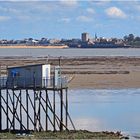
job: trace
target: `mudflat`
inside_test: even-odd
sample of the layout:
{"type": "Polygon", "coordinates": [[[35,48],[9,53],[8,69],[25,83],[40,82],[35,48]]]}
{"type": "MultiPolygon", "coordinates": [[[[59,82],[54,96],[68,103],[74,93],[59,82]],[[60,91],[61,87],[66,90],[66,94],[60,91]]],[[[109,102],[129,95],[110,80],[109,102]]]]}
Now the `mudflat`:
{"type": "Polygon", "coordinates": [[[0,60],[1,70],[1,74],[5,74],[6,73],[4,69],[6,68],[5,66],[29,65],[32,64],[49,63],[54,66],[54,65],[58,65],[60,61],[60,63],[62,68],[62,74],[68,76],[71,80],[69,84],[69,88],[71,89],[78,88],[88,88],[86,89],[92,88],[96,89],[109,88],[139,88],[140,86],[140,57],[105,57],[99,56],[101,57],[75,57],[71,58],[67,57],[63,57],[59,58],[49,57],[49,59],[46,57],[35,58],[29,57],[1,57],[0,60]]]}

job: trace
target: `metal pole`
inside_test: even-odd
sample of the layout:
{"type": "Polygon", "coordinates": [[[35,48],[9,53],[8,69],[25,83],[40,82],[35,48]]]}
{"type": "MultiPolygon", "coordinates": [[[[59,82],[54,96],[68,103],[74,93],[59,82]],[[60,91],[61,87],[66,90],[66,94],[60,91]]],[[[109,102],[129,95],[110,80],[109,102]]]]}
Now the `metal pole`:
{"type": "Polygon", "coordinates": [[[61,64],[61,55],[59,58],[59,67],[61,64]]]}

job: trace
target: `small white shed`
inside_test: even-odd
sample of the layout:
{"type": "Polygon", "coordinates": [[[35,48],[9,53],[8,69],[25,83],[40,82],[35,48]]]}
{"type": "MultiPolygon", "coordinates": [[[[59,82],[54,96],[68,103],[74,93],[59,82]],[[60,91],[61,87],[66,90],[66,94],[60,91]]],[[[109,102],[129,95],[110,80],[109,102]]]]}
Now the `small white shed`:
{"type": "Polygon", "coordinates": [[[21,87],[34,87],[32,86],[41,87],[48,86],[51,76],[50,77],[51,73],[51,69],[50,64],[37,64],[33,65],[30,65],[14,67],[9,67],[8,70],[8,74],[7,83],[8,87],[14,87],[12,86],[16,87],[14,86],[21,87]]]}

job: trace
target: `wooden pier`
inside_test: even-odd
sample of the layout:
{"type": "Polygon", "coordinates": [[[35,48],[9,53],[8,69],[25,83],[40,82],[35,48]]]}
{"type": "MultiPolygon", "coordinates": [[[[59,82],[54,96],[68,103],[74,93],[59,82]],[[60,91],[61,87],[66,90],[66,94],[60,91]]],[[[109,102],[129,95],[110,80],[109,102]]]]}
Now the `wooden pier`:
{"type": "Polygon", "coordinates": [[[47,131],[51,130],[54,131],[60,131],[72,129],[75,129],[75,127],[68,111],[68,87],[66,83],[62,84],[62,78],[61,81],[61,85],[59,86],[55,86],[54,82],[55,84],[54,78],[47,80],[47,82],[52,83],[48,85],[50,86],[43,85],[39,86],[34,83],[36,83],[38,79],[34,78],[33,85],[28,86],[24,84],[19,86],[18,85],[15,80],[18,80],[14,77],[12,81],[13,85],[10,84],[10,87],[8,82],[7,77],[1,77],[0,80],[0,132],[7,131],[15,131],[17,130],[21,132],[26,132],[31,130],[34,131],[47,131]]]}

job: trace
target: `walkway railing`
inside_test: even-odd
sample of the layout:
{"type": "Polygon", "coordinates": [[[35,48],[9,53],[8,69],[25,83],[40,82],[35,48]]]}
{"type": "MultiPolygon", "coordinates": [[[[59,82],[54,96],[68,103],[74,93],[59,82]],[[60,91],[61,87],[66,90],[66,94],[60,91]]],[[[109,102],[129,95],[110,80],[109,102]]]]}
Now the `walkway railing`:
{"type": "Polygon", "coordinates": [[[10,77],[2,76],[4,77],[0,77],[0,88],[66,88],[68,86],[68,82],[67,77],[63,76],[65,77],[61,77],[57,79],[53,78],[55,77],[48,78],[50,79],[46,78],[39,77],[35,78],[21,77],[20,76],[14,77],[10,77]]]}

